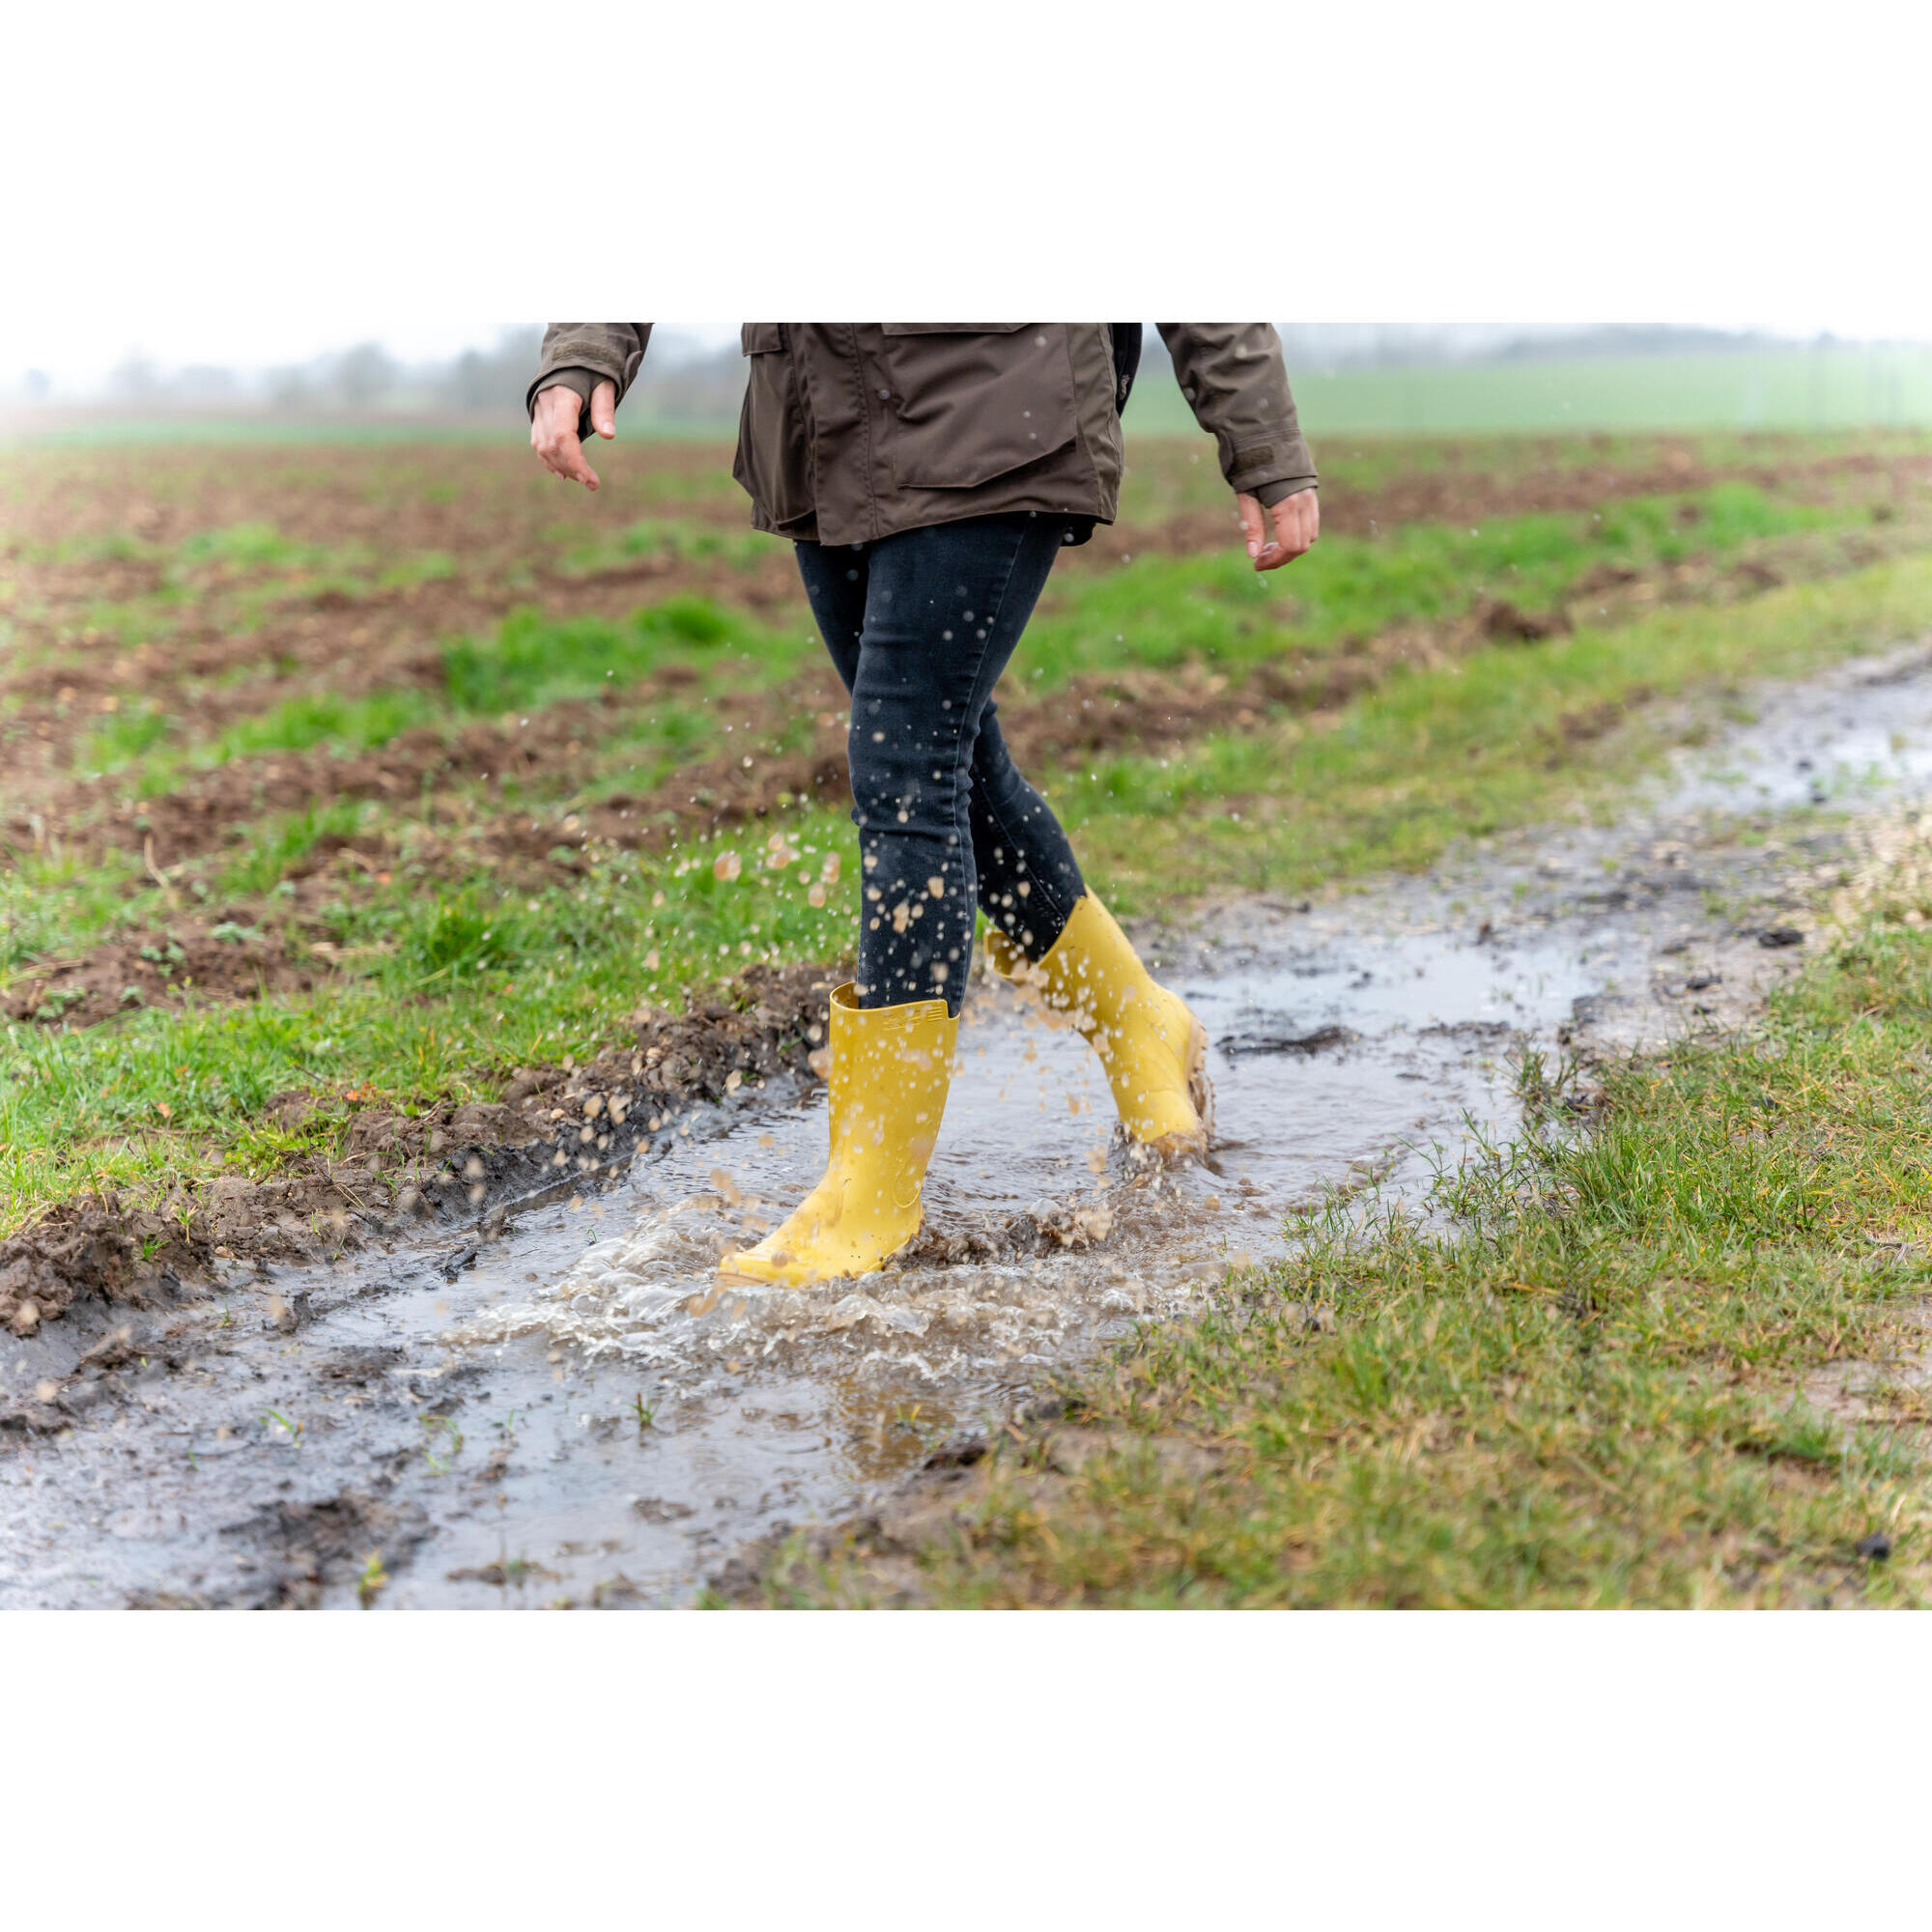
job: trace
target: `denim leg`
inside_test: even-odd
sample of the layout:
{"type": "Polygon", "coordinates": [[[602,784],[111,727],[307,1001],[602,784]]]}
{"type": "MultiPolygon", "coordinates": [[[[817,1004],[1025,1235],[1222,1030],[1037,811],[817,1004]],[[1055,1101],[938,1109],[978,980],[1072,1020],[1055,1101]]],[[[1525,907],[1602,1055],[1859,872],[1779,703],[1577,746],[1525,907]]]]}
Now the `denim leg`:
{"type": "Polygon", "coordinates": [[[1057,941],[1086,885],[1067,837],[1048,805],[1013,764],[999,727],[996,704],[989,702],[981,721],[974,756],[971,823],[980,907],[1031,960],[1041,960],[1057,941]]]}
{"type": "Polygon", "coordinates": [[[867,546],[834,547],[803,540],[794,546],[807,597],[834,666],[849,696],[856,676],[866,611],[869,556],[867,546]]]}
{"type": "Polygon", "coordinates": [[[1010,656],[1063,541],[1058,520],[1022,515],[976,519],[906,532],[865,547],[798,546],[802,576],[834,662],[853,697],[848,751],[862,855],[858,998],[868,1008],[940,996],[957,1013],[970,962],[980,882],[975,847],[982,849],[1009,914],[1038,898],[1046,914],[1013,923],[1057,933],[1079,892],[1077,865],[1052,813],[1015,770],[989,714],[993,687],[1010,656]]]}

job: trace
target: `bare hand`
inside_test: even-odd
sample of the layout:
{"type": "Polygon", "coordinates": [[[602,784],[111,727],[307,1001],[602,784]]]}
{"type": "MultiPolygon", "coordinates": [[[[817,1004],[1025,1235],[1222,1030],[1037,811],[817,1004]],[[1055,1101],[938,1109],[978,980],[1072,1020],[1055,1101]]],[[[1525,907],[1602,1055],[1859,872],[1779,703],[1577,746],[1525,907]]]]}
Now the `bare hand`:
{"type": "MultiPolygon", "coordinates": [[[[593,493],[600,488],[600,479],[584,458],[578,433],[582,405],[578,394],[568,386],[558,385],[542,390],[536,398],[531,422],[530,442],[545,467],[560,479],[579,481],[593,493]]],[[[614,438],[615,384],[608,380],[595,384],[590,400],[590,413],[593,430],[606,440],[614,438]]]]}
{"type": "Polygon", "coordinates": [[[1254,495],[1237,494],[1237,502],[1249,554],[1257,571],[1273,570],[1298,557],[1314,545],[1319,535],[1319,505],[1316,490],[1308,489],[1287,497],[1265,510],[1254,495]],[[1267,529],[1267,520],[1272,519],[1272,535],[1267,529]]]}

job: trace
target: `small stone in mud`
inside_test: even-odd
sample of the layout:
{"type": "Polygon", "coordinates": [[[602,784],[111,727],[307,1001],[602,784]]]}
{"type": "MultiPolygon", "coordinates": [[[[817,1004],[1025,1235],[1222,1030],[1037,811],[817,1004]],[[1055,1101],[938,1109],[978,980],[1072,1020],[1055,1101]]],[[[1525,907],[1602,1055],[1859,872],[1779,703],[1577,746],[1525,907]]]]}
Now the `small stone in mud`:
{"type": "Polygon", "coordinates": [[[1803,945],[1804,934],[1798,928],[1789,925],[1769,927],[1759,933],[1759,942],[1762,947],[1773,949],[1803,945]]]}
{"type": "Polygon", "coordinates": [[[40,1325],[41,1314],[37,1302],[30,1297],[19,1300],[10,1321],[10,1328],[16,1337],[24,1338],[33,1335],[40,1325]]]}
{"type": "Polygon", "coordinates": [[[1856,1552],[1859,1556],[1869,1561],[1887,1561],[1891,1553],[1892,1542],[1890,1537],[1884,1533],[1873,1533],[1860,1540],[1855,1547],[1856,1552]]]}
{"type": "Polygon", "coordinates": [[[695,1513],[692,1506],[658,1497],[640,1496],[633,1499],[631,1506],[635,1514],[646,1521],[668,1522],[688,1518],[695,1513]]]}
{"type": "Polygon", "coordinates": [[[1299,1035],[1283,1032],[1253,1032],[1225,1036],[1217,1043],[1222,1051],[1232,1056],[1286,1053],[1310,1054],[1353,1043],[1359,1037],[1353,1030],[1337,1025],[1329,1025],[1299,1035]]]}
{"type": "Polygon", "coordinates": [[[1721,983],[1721,976],[1714,973],[1693,976],[1686,980],[1686,990],[1691,992],[1703,991],[1721,983]]]}

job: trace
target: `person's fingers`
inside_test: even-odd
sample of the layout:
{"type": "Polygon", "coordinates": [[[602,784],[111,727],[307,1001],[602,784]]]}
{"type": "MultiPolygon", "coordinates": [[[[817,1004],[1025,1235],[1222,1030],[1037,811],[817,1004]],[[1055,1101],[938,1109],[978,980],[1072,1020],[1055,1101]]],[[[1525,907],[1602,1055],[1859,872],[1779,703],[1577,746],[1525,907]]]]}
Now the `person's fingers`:
{"type": "Polygon", "coordinates": [[[569,440],[567,448],[561,452],[561,462],[552,466],[557,474],[565,479],[579,482],[594,493],[600,486],[600,479],[583,456],[581,444],[574,435],[569,440]]]}
{"type": "Polygon", "coordinates": [[[581,441],[577,433],[581,404],[575,392],[561,385],[541,392],[532,415],[531,443],[545,467],[561,479],[580,482],[593,492],[600,487],[600,479],[582,456],[581,441]]]}
{"type": "Polygon", "coordinates": [[[1267,539],[1264,510],[1257,497],[1243,493],[1237,493],[1237,508],[1249,558],[1257,557],[1267,539]]]}
{"type": "Polygon", "coordinates": [[[1274,525],[1274,538],[1256,558],[1257,569],[1278,568],[1304,554],[1316,542],[1319,532],[1319,507],[1315,492],[1303,491],[1283,499],[1272,507],[1270,514],[1274,525]]]}
{"type": "Polygon", "coordinates": [[[1276,536],[1283,548],[1295,555],[1305,553],[1315,539],[1308,509],[1312,499],[1312,493],[1303,492],[1285,499],[1276,506],[1276,536]]]}
{"type": "Polygon", "coordinates": [[[608,440],[615,436],[614,413],[616,399],[615,384],[608,381],[602,381],[595,384],[590,401],[590,414],[593,428],[598,435],[608,440]]]}

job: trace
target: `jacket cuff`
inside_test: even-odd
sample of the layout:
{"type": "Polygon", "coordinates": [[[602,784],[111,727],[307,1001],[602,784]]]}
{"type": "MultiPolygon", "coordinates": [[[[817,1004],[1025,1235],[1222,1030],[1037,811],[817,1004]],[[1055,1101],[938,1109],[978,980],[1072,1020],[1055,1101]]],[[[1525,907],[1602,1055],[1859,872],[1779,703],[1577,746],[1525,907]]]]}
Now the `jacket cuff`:
{"type": "Polygon", "coordinates": [[[533,417],[535,399],[546,389],[561,386],[571,389],[581,400],[577,434],[581,441],[587,441],[594,433],[588,403],[597,384],[612,380],[591,369],[572,366],[544,372],[533,381],[526,394],[526,410],[533,417]]]}
{"type": "Polygon", "coordinates": [[[1238,493],[1259,495],[1264,486],[1283,485],[1278,495],[1284,496],[1316,486],[1317,474],[1312,456],[1298,430],[1289,426],[1277,440],[1243,445],[1234,450],[1226,470],[1228,484],[1238,493]]]}
{"type": "Polygon", "coordinates": [[[1293,495],[1314,490],[1317,486],[1315,478],[1311,477],[1286,478],[1256,485],[1246,493],[1254,496],[1264,507],[1271,507],[1293,495]]]}

